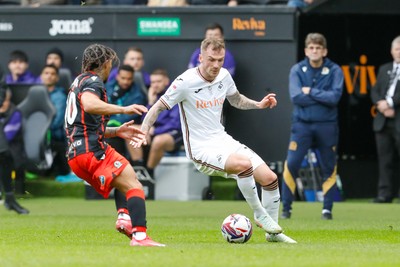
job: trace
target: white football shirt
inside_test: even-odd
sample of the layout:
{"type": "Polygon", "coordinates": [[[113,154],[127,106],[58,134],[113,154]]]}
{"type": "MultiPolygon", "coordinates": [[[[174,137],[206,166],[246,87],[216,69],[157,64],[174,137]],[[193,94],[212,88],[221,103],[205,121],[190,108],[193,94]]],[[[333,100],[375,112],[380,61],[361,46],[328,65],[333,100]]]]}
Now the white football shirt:
{"type": "Polygon", "coordinates": [[[179,104],[181,124],[187,156],[192,159],[192,153],[200,152],[206,146],[222,136],[226,135],[225,128],[221,123],[223,106],[226,97],[234,94],[237,90],[236,86],[231,76],[227,70],[222,68],[214,81],[210,82],[205,80],[201,75],[198,68],[191,68],[186,71],[175,79],[165,93],[160,99],[165,106],[170,110],[175,104],[179,104]]]}

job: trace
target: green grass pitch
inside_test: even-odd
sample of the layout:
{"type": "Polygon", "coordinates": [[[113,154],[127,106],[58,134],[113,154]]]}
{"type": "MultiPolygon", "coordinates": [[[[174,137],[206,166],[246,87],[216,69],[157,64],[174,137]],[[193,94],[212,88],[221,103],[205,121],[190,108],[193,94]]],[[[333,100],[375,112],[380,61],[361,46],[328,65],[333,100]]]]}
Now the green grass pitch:
{"type": "Polygon", "coordinates": [[[267,243],[263,231],[254,225],[253,235],[247,244],[231,244],[223,240],[220,230],[221,223],[226,216],[232,213],[241,213],[252,219],[250,210],[245,201],[191,201],[185,202],[163,201],[147,201],[148,234],[155,240],[167,244],[165,248],[151,247],[130,247],[128,238],[118,233],[114,228],[116,216],[113,200],[86,200],[75,198],[33,198],[20,200],[21,204],[30,210],[31,214],[24,216],[6,210],[0,205],[0,267],[29,266],[119,266],[151,267],[228,266],[352,266],[400,266],[400,204],[379,204],[348,202],[335,203],[332,222],[320,220],[321,203],[295,202],[292,219],[279,221],[286,234],[298,241],[298,244],[267,243]]]}

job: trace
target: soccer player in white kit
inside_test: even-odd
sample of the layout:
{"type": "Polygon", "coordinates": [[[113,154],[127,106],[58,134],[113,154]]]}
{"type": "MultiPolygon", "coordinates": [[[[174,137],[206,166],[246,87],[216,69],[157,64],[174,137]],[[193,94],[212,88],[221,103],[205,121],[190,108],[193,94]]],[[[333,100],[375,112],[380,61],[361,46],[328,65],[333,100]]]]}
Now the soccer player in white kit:
{"type": "MultiPolygon", "coordinates": [[[[178,103],[180,110],[180,116],[184,141],[186,156],[191,159],[198,170],[210,176],[219,176],[236,179],[238,186],[247,202],[254,212],[254,218],[257,225],[265,230],[267,240],[273,242],[297,243],[292,239],[283,234],[282,229],[278,224],[278,217],[280,202],[280,196],[277,176],[256,153],[227,134],[221,122],[223,105],[226,98],[232,106],[241,109],[258,109],[273,108],[278,104],[273,93],[269,94],[258,102],[250,99],[239,93],[231,76],[227,70],[222,68],[225,54],[225,45],[223,40],[208,38],[201,43],[201,53],[199,57],[201,63],[198,67],[189,69],[175,79],[166,92],[151,108],[143,121],[141,130],[147,134],[162,110],[170,109],[178,103]],[[259,199],[255,182],[262,186],[261,201],[259,199]]],[[[147,142],[144,138],[131,143],[135,147],[139,147],[147,142]]]]}

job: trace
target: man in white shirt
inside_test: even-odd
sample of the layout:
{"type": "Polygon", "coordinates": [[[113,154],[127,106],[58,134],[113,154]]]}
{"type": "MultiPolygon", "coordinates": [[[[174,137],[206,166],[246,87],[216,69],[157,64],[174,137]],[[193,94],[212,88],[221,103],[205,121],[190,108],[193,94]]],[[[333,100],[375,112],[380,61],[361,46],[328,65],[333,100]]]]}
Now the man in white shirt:
{"type": "MultiPolygon", "coordinates": [[[[235,140],[226,132],[221,122],[223,104],[226,98],[231,105],[239,109],[262,109],[275,107],[277,103],[274,94],[269,94],[258,102],[250,99],[239,93],[231,76],[227,70],[222,67],[225,55],[225,45],[222,39],[208,38],[201,43],[200,66],[189,69],[175,79],[166,92],[153,106],[146,115],[142,125],[142,130],[146,135],[162,110],[171,109],[174,105],[179,104],[183,137],[187,157],[191,159],[198,170],[210,176],[219,176],[236,179],[239,188],[254,213],[254,218],[257,225],[265,230],[267,241],[278,242],[297,243],[282,233],[282,229],[278,224],[278,218],[280,199],[277,176],[256,153],[249,148],[235,140]],[[259,199],[255,182],[262,186],[261,201],[259,199]]],[[[135,147],[139,147],[146,142],[144,138],[131,143],[135,147]]]]}

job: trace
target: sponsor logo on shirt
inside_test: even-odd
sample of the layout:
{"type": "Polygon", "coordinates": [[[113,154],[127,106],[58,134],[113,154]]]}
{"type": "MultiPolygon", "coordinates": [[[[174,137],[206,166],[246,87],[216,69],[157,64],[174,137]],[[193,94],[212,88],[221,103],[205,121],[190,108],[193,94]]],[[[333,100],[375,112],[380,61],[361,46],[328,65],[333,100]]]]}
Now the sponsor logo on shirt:
{"type": "Polygon", "coordinates": [[[220,106],[222,106],[224,102],[225,98],[223,97],[222,97],[218,99],[214,98],[213,100],[196,100],[196,108],[199,109],[203,109],[215,107],[220,106]]]}
{"type": "Polygon", "coordinates": [[[105,176],[101,175],[100,177],[99,175],[99,180],[101,185],[104,186],[105,184],[105,176]]]}
{"type": "Polygon", "coordinates": [[[82,145],[82,140],[78,140],[74,141],[74,142],[70,144],[69,148],[69,152],[70,152],[75,148],[82,145]]]}

